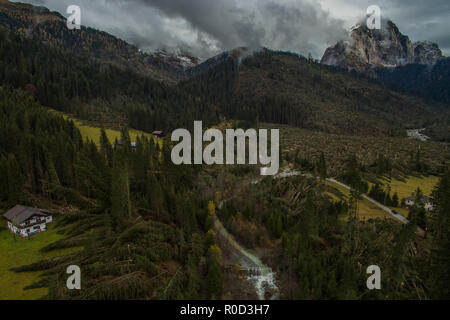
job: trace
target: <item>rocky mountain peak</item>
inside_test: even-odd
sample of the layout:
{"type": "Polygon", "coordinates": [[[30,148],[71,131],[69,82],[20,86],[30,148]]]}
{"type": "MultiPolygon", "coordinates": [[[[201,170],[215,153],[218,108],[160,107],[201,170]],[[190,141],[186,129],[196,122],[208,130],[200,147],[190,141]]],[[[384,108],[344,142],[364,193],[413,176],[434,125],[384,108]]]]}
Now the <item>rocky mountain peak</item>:
{"type": "Polygon", "coordinates": [[[361,72],[367,71],[374,67],[395,67],[401,65],[414,63],[425,64],[432,64],[443,57],[438,45],[430,42],[424,42],[412,43],[408,36],[402,34],[392,21],[388,21],[383,24],[381,29],[370,30],[365,24],[358,25],[351,29],[349,39],[340,41],[335,45],[327,49],[324,54],[321,62],[325,64],[339,66],[361,72]]]}
{"type": "Polygon", "coordinates": [[[437,44],[427,41],[421,41],[413,43],[414,49],[414,53],[415,57],[414,62],[418,64],[422,64],[431,65],[444,58],[442,52],[437,44]]]}

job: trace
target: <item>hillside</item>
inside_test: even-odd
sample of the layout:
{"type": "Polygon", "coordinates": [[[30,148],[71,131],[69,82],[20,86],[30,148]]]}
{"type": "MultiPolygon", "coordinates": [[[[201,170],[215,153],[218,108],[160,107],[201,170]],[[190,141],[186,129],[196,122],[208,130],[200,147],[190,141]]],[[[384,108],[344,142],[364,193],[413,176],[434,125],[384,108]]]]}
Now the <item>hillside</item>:
{"type": "Polygon", "coordinates": [[[259,121],[284,124],[331,133],[341,133],[354,135],[393,136],[404,135],[403,128],[408,126],[413,127],[422,125],[425,120],[438,116],[438,107],[426,103],[418,98],[410,97],[387,89],[375,81],[365,76],[322,65],[294,54],[265,50],[241,60],[235,57],[230,57],[203,73],[187,81],[181,83],[181,87],[219,106],[223,114],[230,119],[240,119],[249,122],[259,121]]]}
{"type": "Polygon", "coordinates": [[[405,93],[423,97],[429,100],[434,100],[444,102],[448,107],[450,104],[450,58],[446,58],[440,60],[434,64],[429,66],[421,64],[411,64],[394,68],[382,68],[376,69],[377,77],[384,82],[391,88],[405,93]]]}
{"type": "Polygon", "coordinates": [[[6,0],[1,0],[0,5],[0,26],[24,36],[67,49],[76,54],[90,56],[103,63],[109,63],[122,68],[128,68],[134,71],[168,83],[175,83],[184,77],[184,66],[181,61],[174,56],[170,60],[158,54],[145,54],[136,47],[105,32],[82,26],[82,30],[69,30],[66,25],[66,19],[57,12],[50,12],[48,8],[19,3],[13,3],[6,0]]]}
{"type": "Polygon", "coordinates": [[[450,147],[446,144],[432,141],[424,142],[401,137],[391,137],[357,136],[320,132],[282,125],[270,124],[260,124],[265,128],[280,128],[280,145],[289,163],[296,163],[306,170],[313,170],[321,154],[323,154],[327,162],[328,175],[335,177],[341,175],[345,170],[349,155],[354,154],[365,168],[365,172],[371,172],[376,174],[380,155],[389,161],[392,168],[388,174],[401,175],[421,171],[416,169],[418,160],[424,168],[422,174],[438,174],[442,164],[450,160],[450,147]],[[419,153],[420,160],[417,159],[419,153]]]}
{"type": "Polygon", "coordinates": [[[34,38],[29,38],[13,32],[6,32],[0,28],[0,85],[10,86],[27,91],[45,106],[76,115],[80,118],[106,124],[113,127],[128,126],[150,132],[157,130],[171,130],[178,127],[185,127],[193,123],[193,119],[201,117],[207,122],[214,123],[217,119],[215,110],[189,93],[156,80],[149,76],[110,64],[106,64],[88,55],[76,55],[73,51],[50,45],[34,38]]]}

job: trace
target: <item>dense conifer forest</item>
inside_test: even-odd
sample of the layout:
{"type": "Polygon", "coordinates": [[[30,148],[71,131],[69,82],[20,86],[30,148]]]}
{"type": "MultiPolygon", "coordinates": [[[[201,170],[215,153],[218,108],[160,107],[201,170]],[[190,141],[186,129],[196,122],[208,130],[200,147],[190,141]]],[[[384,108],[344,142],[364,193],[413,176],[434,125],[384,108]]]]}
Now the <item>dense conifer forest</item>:
{"type": "Polygon", "coordinates": [[[25,38],[14,32],[8,34],[0,29],[0,65],[1,69],[0,83],[27,90],[43,105],[59,110],[71,113],[88,120],[105,120],[125,118],[119,125],[132,127],[150,132],[154,130],[170,130],[180,127],[187,127],[192,125],[194,119],[202,118],[204,122],[212,124],[217,122],[218,118],[215,110],[204,103],[199,99],[179,89],[164,84],[149,77],[143,76],[129,69],[125,69],[109,64],[102,63],[86,55],[74,55],[72,51],[55,46],[47,46],[36,40],[25,38]],[[11,55],[11,51],[17,54],[11,55]]]}
{"type": "Polygon", "coordinates": [[[204,231],[207,214],[206,199],[200,198],[193,193],[192,184],[197,173],[190,167],[176,167],[171,163],[169,141],[161,146],[152,139],[139,138],[135,147],[131,147],[127,129],[123,130],[120,145],[109,142],[103,130],[99,149],[92,141],[83,141],[79,132],[73,123],[49,112],[32,98],[29,93],[0,88],[1,127],[0,160],[2,187],[0,197],[3,206],[19,203],[30,205],[35,201],[71,209],[58,219],[58,223],[65,231],[67,238],[42,249],[51,250],[65,247],[84,246],[84,250],[73,255],[40,262],[17,270],[48,270],[49,278],[33,286],[50,286],[49,298],[73,298],[69,292],[60,292],[66,282],[57,282],[57,275],[69,261],[75,261],[88,270],[84,281],[88,289],[76,298],[102,299],[163,298],[198,298],[202,270],[211,278],[206,288],[209,297],[217,296],[216,281],[220,275],[214,250],[205,250],[201,235],[204,231]],[[198,267],[200,259],[207,257],[201,271],[198,267]]]}

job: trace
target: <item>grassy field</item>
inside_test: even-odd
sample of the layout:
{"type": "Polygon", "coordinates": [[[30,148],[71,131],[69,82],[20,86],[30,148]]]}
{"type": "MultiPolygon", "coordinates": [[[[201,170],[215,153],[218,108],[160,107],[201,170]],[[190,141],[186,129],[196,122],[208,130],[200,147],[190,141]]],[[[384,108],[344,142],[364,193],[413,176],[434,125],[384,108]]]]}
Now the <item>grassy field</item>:
{"type": "MultiPolygon", "coordinates": [[[[93,125],[82,120],[77,119],[69,115],[59,112],[60,111],[50,110],[53,112],[57,113],[61,115],[66,119],[72,120],[80,131],[81,134],[84,140],[87,138],[93,140],[96,144],[100,144],[100,138],[101,128],[97,126],[93,125]]],[[[154,137],[150,134],[143,131],[133,129],[129,129],[130,137],[132,142],[136,141],[137,137],[143,135],[147,137],[152,137],[157,140],[161,145],[162,139],[154,137]]],[[[114,143],[115,139],[120,140],[120,136],[121,134],[119,130],[109,128],[105,128],[106,135],[111,143],[114,143]]]]}
{"type": "Polygon", "coordinates": [[[30,240],[17,237],[15,241],[13,236],[8,230],[2,229],[0,232],[0,250],[1,254],[0,261],[0,300],[7,300],[11,299],[18,300],[31,300],[38,299],[47,294],[48,288],[42,288],[27,290],[23,290],[24,287],[40,280],[40,272],[24,272],[18,273],[8,270],[12,268],[33,263],[42,259],[71,253],[82,248],[71,248],[56,250],[46,253],[39,251],[39,249],[57,240],[61,239],[63,235],[57,233],[58,229],[54,228],[54,224],[49,224],[49,229],[45,232],[34,235],[30,240]]]}
{"type": "Polygon", "coordinates": [[[395,179],[390,180],[386,179],[380,180],[386,185],[391,185],[391,194],[397,193],[400,199],[411,196],[411,193],[416,191],[418,186],[426,196],[431,196],[432,192],[434,188],[437,184],[439,180],[439,177],[433,176],[421,177],[411,176],[402,181],[395,179]]]}
{"type": "MultiPolygon", "coordinates": [[[[366,199],[361,199],[363,200],[358,201],[358,214],[359,218],[364,220],[371,219],[381,218],[382,219],[386,218],[393,219],[393,217],[381,209],[377,206],[366,199]]],[[[327,187],[326,194],[330,196],[333,200],[348,200],[350,195],[349,190],[341,186],[327,181],[325,183],[327,187]]],[[[348,218],[345,215],[343,218],[344,219],[348,218]]]]}

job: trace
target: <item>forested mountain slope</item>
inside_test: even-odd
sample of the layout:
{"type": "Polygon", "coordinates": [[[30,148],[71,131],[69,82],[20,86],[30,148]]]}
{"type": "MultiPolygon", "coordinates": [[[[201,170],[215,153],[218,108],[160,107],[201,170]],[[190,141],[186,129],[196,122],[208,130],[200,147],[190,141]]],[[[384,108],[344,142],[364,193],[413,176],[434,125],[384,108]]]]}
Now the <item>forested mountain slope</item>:
{"type": "Polygon", "coordinates": [[[75,114],[82,118],[102,122],[116,121],[121,126],[127,125],[147,131],[158,130],[169,130],[179,127],[186,127],[193,124],[193,120],[202,118],[206,123],[214,123],[218,122],[215,109],[187,92],[176,87],[167,85],[150,77],[135,72],[131,69],[124,69],[111,64],[104,64],[88,55],[77,55],[71,50],[49,45],[35,39],[30,39],[13,32],[6,32],[0,28],[0,83],[27,90],[42,104],[59,110],[75,114]]]}
{"type": "Polygon", "coordinates": [[[394,89],[406,93],[423,97],[429,100],[443,101],[448,106],[450,106],[450,58],[446,58],[437,62],[432,66],[413,64],[398,67],[389,69],[385,68],[381,68],[377,70],[377,74],[378,78],[394,89]]]}
{"type": "Polygon", "coordinates": [[[266,49],[242,60],[232,57],[191,79],[180,84],[182,88],[220,106],[220,110],[229,118],[236,118],[250,122],[261,121],[285,124],[333,133],[342,133],[360,135],[403,135],[403,126],[418,126],[426,120],[438,116],[442,110],[439,105],[428,104],[420,99],[397,93],[382,86],[377,81],[355,73],[349,73],[338,68],[325,66],[294,54],[270,51],[266,49]]]}
{"type": "Polygon", "coordinates": [[[137,47],[130,44],[105,32],[83,26],[80,30],[68,30],[65,18],[57,12],[50,12],[48,8],[19,3],[14,3],[3,0],[0,3],[0,25],[27,38],[33,38],[52,45],[69,50],[75,54],[88,55],[104,63],[110,63],[121,68],[128,68],[157,80],[161,80],[171,83],[175,83],[184,77],[184,69],[176,63],[168,63],[162,56],[142,53],[137,47]]]}

